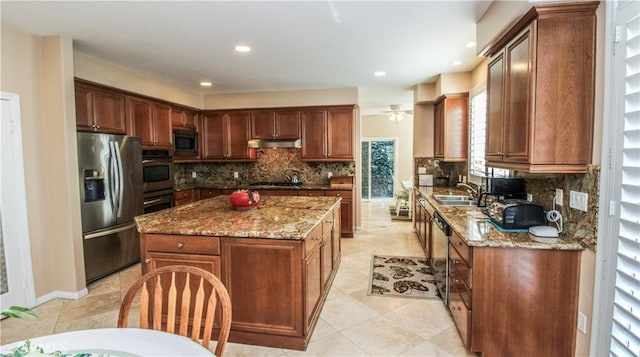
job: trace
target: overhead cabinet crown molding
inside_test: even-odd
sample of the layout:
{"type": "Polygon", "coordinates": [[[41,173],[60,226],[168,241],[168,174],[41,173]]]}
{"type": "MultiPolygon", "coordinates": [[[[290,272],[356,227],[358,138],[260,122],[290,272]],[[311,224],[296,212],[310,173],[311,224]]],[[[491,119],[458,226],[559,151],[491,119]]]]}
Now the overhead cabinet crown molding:
{"type": "Polygon", "coordinates": [[[599,2],[535,6],[521,18],[506,29],[486,52],[489,56],[487,85],[488,103],[486,154],[487,166],[536,173],[584,173],[592,160],[594,113],[596,21],[595,13],[599,2]]]}

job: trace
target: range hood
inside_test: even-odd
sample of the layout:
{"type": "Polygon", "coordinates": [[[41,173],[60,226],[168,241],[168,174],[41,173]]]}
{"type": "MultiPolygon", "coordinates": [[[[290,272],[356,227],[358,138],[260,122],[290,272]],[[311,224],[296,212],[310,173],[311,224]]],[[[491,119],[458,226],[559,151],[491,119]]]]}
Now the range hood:
{"type": "Polygon", "coordinates": [[[248,148],[301,148],[301,139],[279,139],[275,138],[273,139],[258,139],[248,140],[248,148]]]}

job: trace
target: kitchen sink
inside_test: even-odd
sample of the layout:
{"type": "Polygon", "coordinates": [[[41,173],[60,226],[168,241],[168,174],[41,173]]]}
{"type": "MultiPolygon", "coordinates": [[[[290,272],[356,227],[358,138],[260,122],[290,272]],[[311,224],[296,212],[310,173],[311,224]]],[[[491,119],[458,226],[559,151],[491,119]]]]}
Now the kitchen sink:
{"type": "Polygon", "coordinates": [[[477,206],[477,201],[470,196],[462,195],[433,195],[433,198],[440,204],[446,206],[477,206]]]}

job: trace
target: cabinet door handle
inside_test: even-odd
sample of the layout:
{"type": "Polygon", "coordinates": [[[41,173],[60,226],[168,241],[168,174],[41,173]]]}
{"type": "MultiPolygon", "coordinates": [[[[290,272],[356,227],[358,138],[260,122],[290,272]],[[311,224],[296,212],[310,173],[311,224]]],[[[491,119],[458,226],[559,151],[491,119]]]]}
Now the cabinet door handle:
{"type": "Polygon", "coordinates": [[[460,264],[460,261],[455,259],[453,261],[454,264],[460,264]]]}
{"type": "Polygon", "coordinates": [[[181,242],[182,243],[177,243],[177,248],[180,249],[185,245],[181,242]]]}

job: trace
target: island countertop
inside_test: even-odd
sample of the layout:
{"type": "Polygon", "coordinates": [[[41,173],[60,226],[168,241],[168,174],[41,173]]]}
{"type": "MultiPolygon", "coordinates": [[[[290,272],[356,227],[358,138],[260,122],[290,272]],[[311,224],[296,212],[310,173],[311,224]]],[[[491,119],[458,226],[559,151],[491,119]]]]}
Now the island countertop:
{"type": "Polygon", "coordinates": [[[231,237],[301,240],[305,239],[313,229],[321,223],[321,219],[332,209],[339,207],[341,198],[337,197],[320,197],[272,196],[262,197],[257,208],[246,211],[235,210],[231,205],[229,196],[225,195],[203,200],[135,217],[139,233],[147,233],[231,237]]]}

